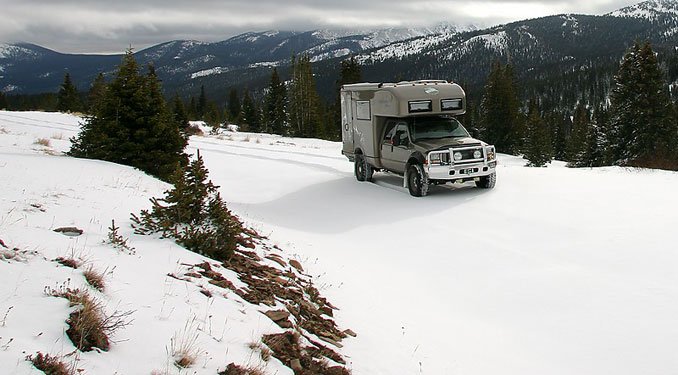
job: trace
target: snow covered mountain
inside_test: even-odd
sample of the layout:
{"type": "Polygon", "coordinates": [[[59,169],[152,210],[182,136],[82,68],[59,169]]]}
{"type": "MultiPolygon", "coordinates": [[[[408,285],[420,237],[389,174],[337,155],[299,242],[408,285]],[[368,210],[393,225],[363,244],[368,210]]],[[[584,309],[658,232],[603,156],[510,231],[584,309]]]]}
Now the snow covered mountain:
{"type": "Polygon", "coordinates": [[[678,1],[674,0],[649,0],[608,13],[608,15],[619,17],[630,17],[641,18],[649,20],[656,20],[668,16],[678,16],[678,1]]]}

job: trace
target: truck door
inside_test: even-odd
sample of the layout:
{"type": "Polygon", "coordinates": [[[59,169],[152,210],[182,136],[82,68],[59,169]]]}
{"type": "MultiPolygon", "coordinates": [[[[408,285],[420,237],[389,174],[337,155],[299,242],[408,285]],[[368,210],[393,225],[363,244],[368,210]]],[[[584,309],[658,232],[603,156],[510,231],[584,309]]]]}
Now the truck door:
{"type": "Polygon", "coordinates": [[[352,155],[355,149],[354,146],[353,121],[351,98],[351,92],[342,92],[340,97],[341,101],[341,113],[342,135],[342,141],[343,145],[342,149],[344,154],[352,155]]]}
{"type": "Polygon", "coordinates": [[[411,144],[407,130],[407,123],[403,121],[397,121],[391,120],[386,123],[384,135],[381,144],[381,154],[382,162],[386,169],[399,173],[404,173],[405,165],[411,153],[411,144]]]}

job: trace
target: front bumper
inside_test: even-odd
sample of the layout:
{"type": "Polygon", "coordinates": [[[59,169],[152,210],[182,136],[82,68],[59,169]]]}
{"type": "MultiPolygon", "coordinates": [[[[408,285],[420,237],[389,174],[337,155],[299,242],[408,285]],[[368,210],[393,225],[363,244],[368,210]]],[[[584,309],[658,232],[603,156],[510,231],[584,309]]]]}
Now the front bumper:
{"type": "Polygon", "coordinates": [[[495,172],[497,161],[493,146],[489,146],[491,149],[491,153],[488,152],[488,146],[468,146],[466,147],[457,147],[444,150],[432,151],[427,155],[426,166],[426,170],[429,180],[443,180],[447,181],[464,180],[469,180],[490,175],[495,172]],[[456,152],[465,155],[470,155],[477,150],[481,150],[482,157],[478,158],[469,157],[456,160],[453,156],[456,152]],[[488,153],[495,157],[488,160],[488,153]]]}

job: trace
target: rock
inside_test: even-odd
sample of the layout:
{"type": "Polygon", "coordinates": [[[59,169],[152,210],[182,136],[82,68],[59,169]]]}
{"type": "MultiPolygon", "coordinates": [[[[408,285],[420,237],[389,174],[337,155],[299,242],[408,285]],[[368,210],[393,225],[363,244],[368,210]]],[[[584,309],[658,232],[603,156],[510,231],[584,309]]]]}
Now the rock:
{"type": "Polygon", "coordinates": [[[344,334],[348,336],[355,337],[357,337],[357,334],[353,331],[351,329],[347,329],[343,331],[344,334]]]}
{"type": "Polygon", "coordinates": [[[267,256],[266,257],[266,258],[275,262],[284,268],[288,266],[287,265],[282,259],[277,256],[271,255],[267,256]]]}
{"type": "Polygon", "coordinates": [[[326,315],[330,317],[333,317],[333,311],[330,307],[326,306],[322,306],[320,309],[321,312],[326,315]]]}
{"type": "Polygon", "coordinates": [[[60,233],[67,236],[74,237],[79,236],[83,234],[83,230],[76,227],[61,227],[53,230],[55,232],[60,233]]]}
{"type": "Polygon", "coordinates": [[[286,311],[282,310],[270,310],[272,311],[268,311],[264,312],[265,315],[275,322],[282,320],[286,320],[290,315],[290,313],[286,311]]]}
{"type": "Polygon", "coordinates": [[[344,346],[340,343],[330,338],[322,336],[318,336],[321,340],[326,342],[339,348],[341,348],[344,346]]]}
{"type": "Polygon", "coordinates": [[[290,367],[295,371],[299,371],[303,370],[303,367],[302,367],[299,359],[292,359],[290,362],[290,367]]]}
{"type": "Polygon", "coordinates": [[[302,265],[296,260],[293,259],[289,261],[289,264],[300,272],[304,272],[302,265]]]}

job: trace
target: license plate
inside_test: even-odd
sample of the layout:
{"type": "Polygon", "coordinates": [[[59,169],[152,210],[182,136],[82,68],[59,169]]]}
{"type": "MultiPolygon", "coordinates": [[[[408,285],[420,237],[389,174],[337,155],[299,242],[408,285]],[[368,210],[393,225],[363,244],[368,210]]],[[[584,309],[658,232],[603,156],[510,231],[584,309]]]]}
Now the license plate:
{"type": "Polygon", "coordinates": [[[463,173],[469,175],[467,174],[471,174],[473,173],[473,169],[471,168],[463,170],[463,173]]]}

